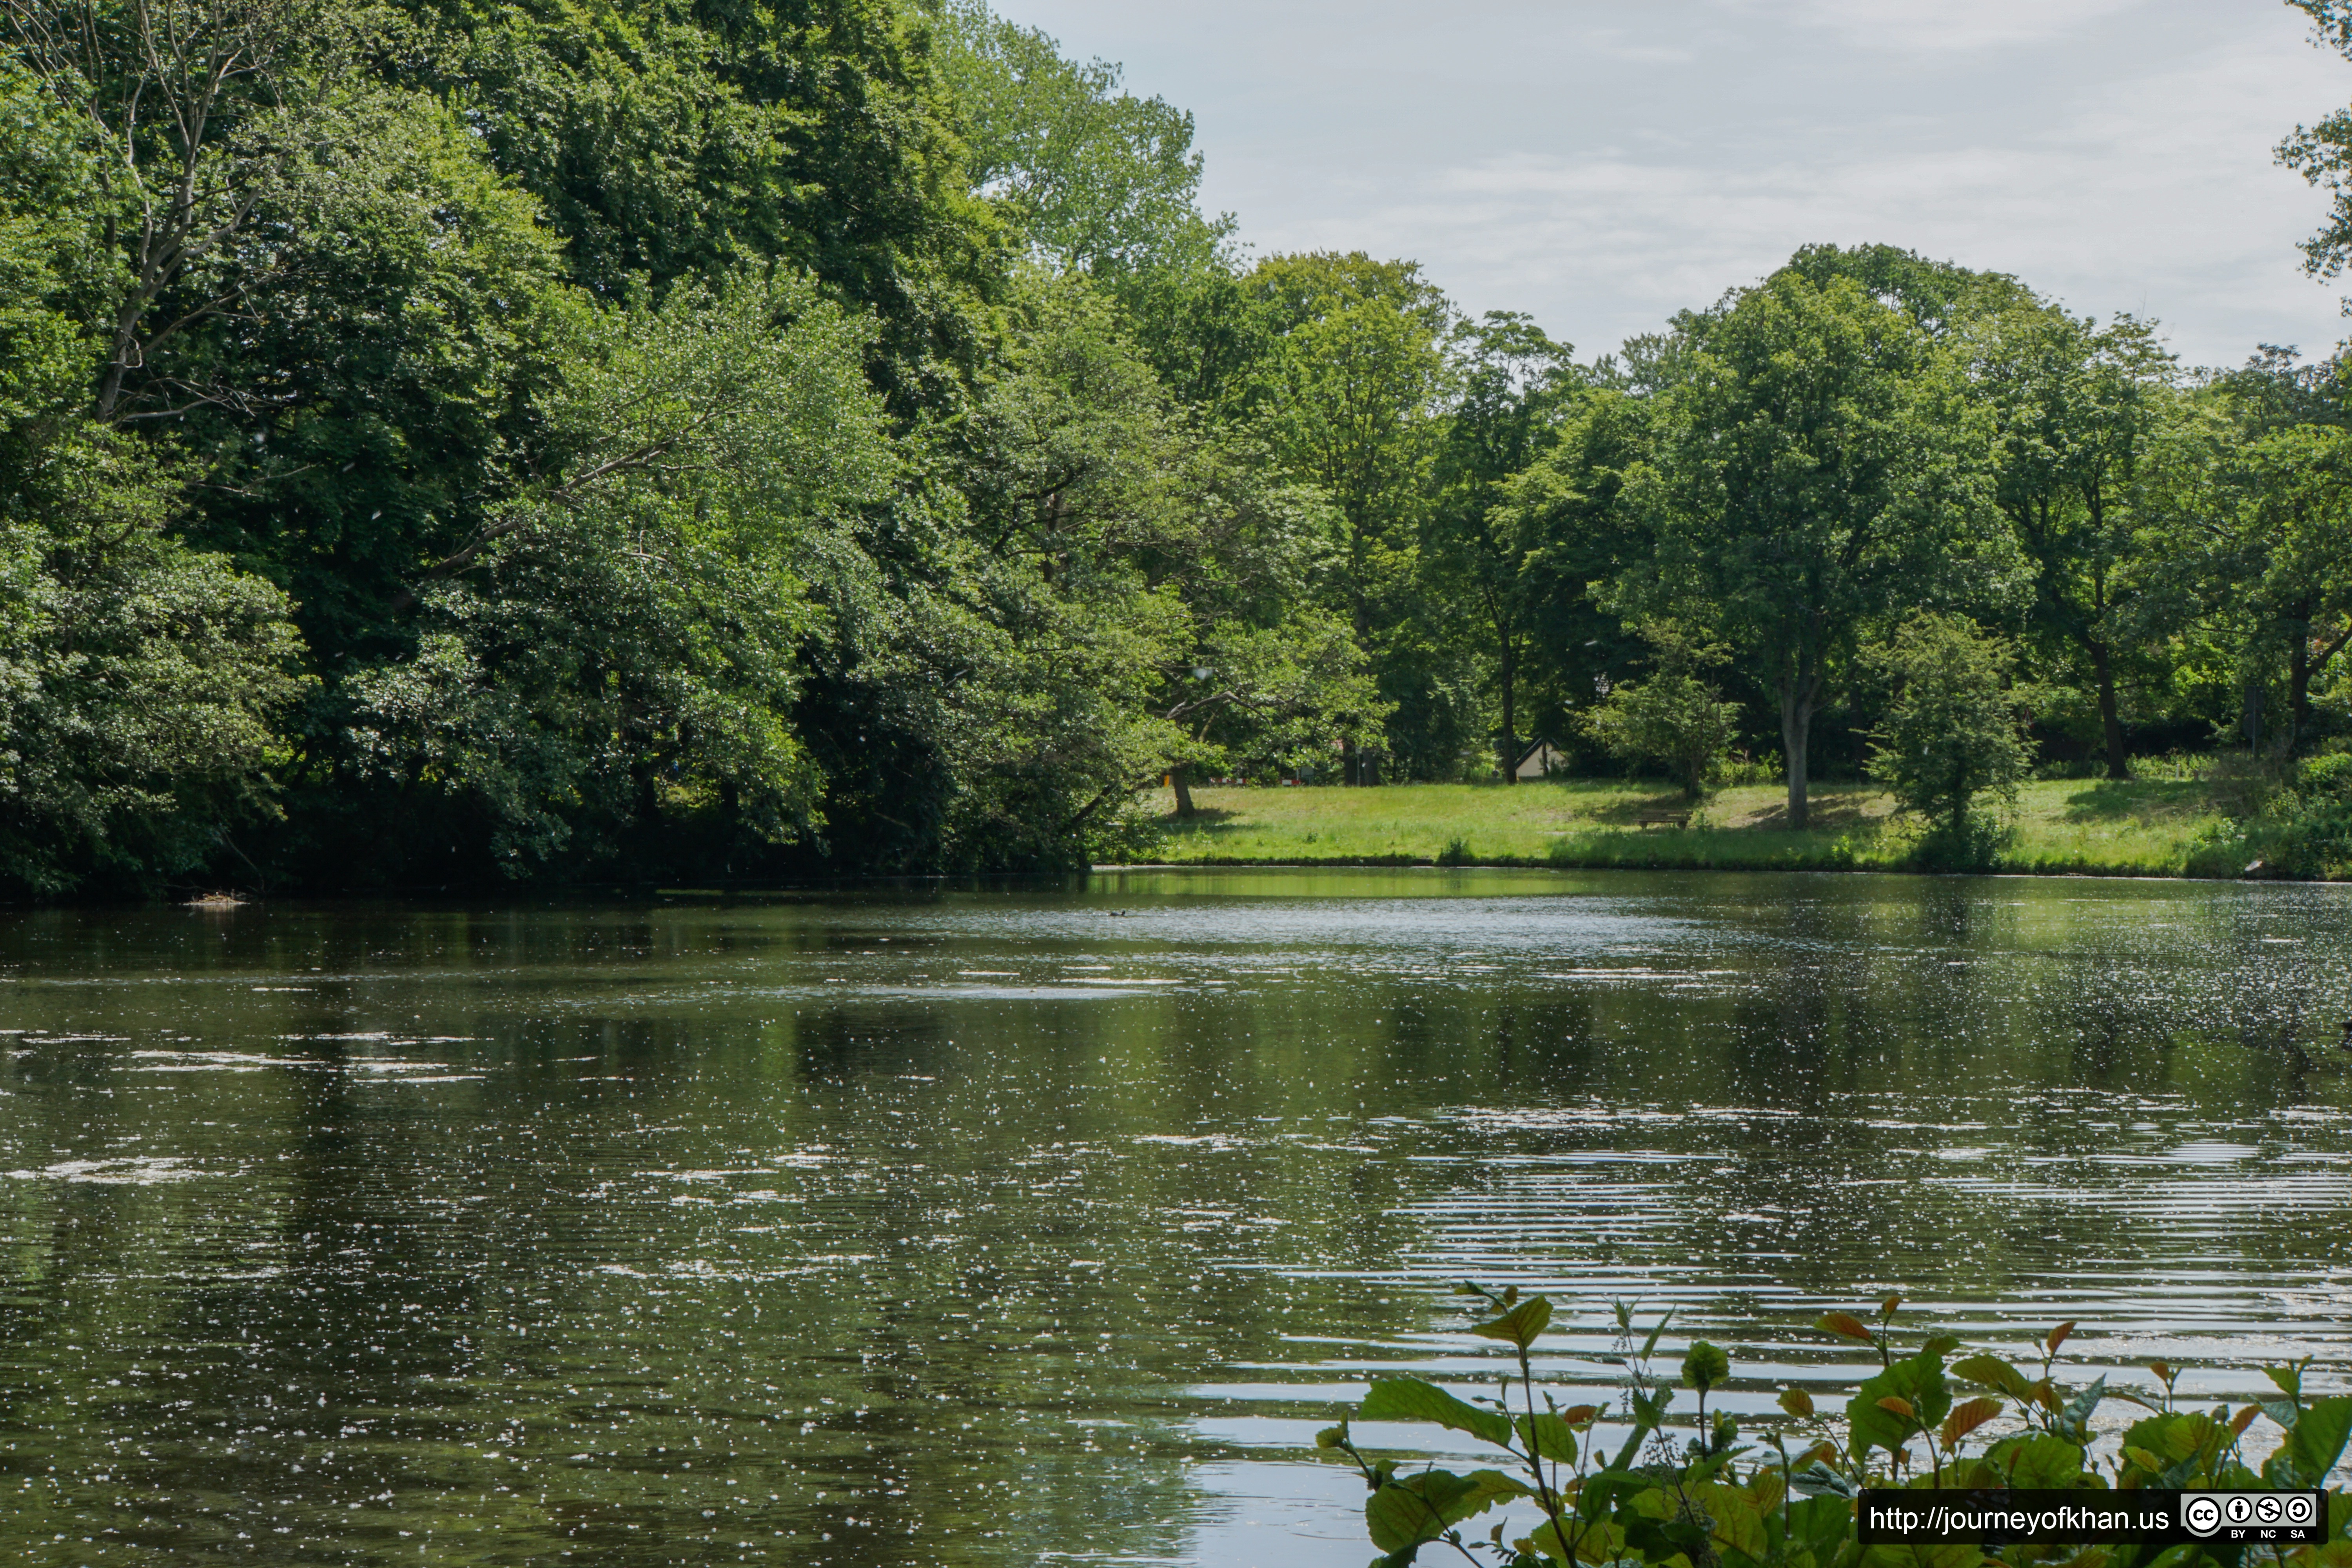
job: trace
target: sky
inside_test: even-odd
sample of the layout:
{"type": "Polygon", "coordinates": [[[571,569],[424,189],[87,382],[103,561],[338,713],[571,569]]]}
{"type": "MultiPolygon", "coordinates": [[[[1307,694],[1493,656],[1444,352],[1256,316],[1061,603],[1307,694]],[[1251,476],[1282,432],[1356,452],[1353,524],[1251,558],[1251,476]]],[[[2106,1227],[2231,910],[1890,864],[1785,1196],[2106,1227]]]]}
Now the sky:
{"type": "Polygon", "coordinates": [[[2352,287],[2305,277],[2296,245],[2322,223],[2327,200],[2272,156],[2281,137],[2352,100],[2352,62],[2312,47],[2304,15],[2274,0],[995,0],[1001,15],[1055,35],[1067,54],[1123,63],[1127,89],[1194,111],[1207,210],[1231,212],[1256,254],[1328,248],[1412,258],[1466,310],[1522,310],[1587,358],[1767,273],[1801,244],[1882,242],[2017,278],[2081,314],[2154,317],[2186,363],[2235,364],[2265,342],[2325,355],[2352,331],[2339,300],[2352,287]]]}

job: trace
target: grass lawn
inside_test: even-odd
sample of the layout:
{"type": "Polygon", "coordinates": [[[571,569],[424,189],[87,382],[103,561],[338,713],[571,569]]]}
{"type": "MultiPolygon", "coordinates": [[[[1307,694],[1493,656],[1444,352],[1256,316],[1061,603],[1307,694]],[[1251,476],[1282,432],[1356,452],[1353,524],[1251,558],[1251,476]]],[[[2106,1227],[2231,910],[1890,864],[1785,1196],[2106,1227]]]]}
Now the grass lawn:
{"type": "MultiPolygon", "coordinates": [[[[1643,782],[1551,780],[1517,784],[1195,789],[1196,816],[1179,822],[1166,791],[1156,796],[1168,833],[1153,858],[1171,863],[1412,863],[1447,858],[1460,863],[1778,868],[1897,868],[1908,860],[1914,830],[1893,817],[1888,795],[1868,784],[1817,784],[1811,795],[1811,826],[1802,833],[1786,829],[1783,793],[1778,785],[1725,789],[1694,809],[1671,790],[1643,782]],[[1643,816],[1696,812],[1688,826],[1641,826],[1643,816]]],[[[2154,875],[2231,875],[2241,860],[2212,785],[2198,781],[2151,779],[2125,782],[2046,781],[2021,785],[2000,870],[2154,875]]]]}

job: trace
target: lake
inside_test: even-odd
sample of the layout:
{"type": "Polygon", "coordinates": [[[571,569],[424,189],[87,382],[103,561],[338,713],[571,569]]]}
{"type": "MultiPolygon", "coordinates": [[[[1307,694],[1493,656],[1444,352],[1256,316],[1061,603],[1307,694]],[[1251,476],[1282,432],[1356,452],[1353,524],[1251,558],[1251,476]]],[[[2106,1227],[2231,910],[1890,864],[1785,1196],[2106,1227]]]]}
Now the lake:
{"type": "Polygon", "coordinates": [[[0,1559],[26,1564],[711,1564],[1361,1568],[1360,1483],[1310,1457],[1312,1434],[1382,1368],[1465,1377],[1498,1369],[1445,1287],[1461,1278],[1552,1291],[1562,1311],[1541,1363],[1561,1385],[1607,1393],[1611,1298],[1631,1298],[1731,1352],[1730,1409],[1761,1415],[1790,1383],[1843,1394],[1860,1364],[1807,1324],[1900,1289],[1913,1333],[1932,1323],[2016,1354],[2064,1318],[2063,1375],[2147,1386],[2150,1357],[2182,1362],[2200,1397],[2254,1394],[2263,1360],[2314,1354],[2313,1385],[2352,1386],[2352,1056],[2336,1045],[2352,1006],[2352,889],[2153,881],[1612,873],[1210,870],[1107,872],[1072,888],[883,890],[520,907],[302,906],[21,913],[1,917],[0,1559]]]}

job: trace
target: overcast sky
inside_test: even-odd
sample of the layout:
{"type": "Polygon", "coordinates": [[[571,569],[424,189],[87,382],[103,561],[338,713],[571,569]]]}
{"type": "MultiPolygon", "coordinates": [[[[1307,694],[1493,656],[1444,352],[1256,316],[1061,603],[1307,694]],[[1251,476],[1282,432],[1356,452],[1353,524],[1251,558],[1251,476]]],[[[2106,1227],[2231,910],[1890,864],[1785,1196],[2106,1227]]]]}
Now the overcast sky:
{"type": "Polygon", "coordinates": [[[2274,0],[997,0],[1001,14],[1054,34],[1067,53],[1123,62],[1128,88],[1194,110],[1205,161],[1204,205],[1232,212],[1257,252],[1334,247],[1413,258],[1465,308],[1525,310],[1587,357],[1760,275],[1805,242],[1884,242],[2018,277],[2079,312],[2155,316],[2189,363],[2234,363],[2264,341],[2325,354],[2349,332],[2335,287],[2305,277],[2294,244],[2319,225],[2325,197],[2273,162],[2272,147],[2294,126],[2352,100],[2352,64],[2310,47],[2305,17],[2274,0]]]}

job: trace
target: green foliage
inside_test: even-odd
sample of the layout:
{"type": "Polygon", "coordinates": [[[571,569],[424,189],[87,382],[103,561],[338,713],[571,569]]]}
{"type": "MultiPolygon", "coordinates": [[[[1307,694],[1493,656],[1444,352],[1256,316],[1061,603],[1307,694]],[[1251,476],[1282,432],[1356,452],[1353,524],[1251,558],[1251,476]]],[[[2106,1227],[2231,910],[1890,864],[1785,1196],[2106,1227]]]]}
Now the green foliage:
{"type": "MultiPolygon", "coordinates": [[[[2096,1459],[2085,1441],[2093,1415],[2107,1396],[2104,1377],[2077,1391],[2060,1386],[2052,1367],[2071,1322],[2045,1336],[2041,1376],[2030,1380],[2003,1358],[1979,1352],[1947,1363],[1959,1341],[1933,1333],[1909,1356],[1893,1353],[1899,1297],[1881,1302],[1875,1325],[1851,1312],[1825,1314],[1822,1332],[1880,1351],[1885,1369],[1860,1384],[1841,1422],[1821,1415],[1806,1391],[1784,1389],[1779,1401],[1789,1420],[1743,1445],[1738,1426],[1719,1414],[1678,1449],[1664,1437],[1670,1397],[1651,1367],[1670,1314],[1643,1333],[1628,1302],[1613,1303],[1621,1379],[1613,1410],[1588,1404],[1565,1408],[1533,1379],[1531,1352],[1552,1314],[1548,1299],[1463,1285],[1482,1318],[1470,1331],[1509,1346],[1509,1363],[1487,1396],[1465,1398],[1415,1377],[1374,1379],[1359,1419],[1432,1422],[1496,1449],[1505,1464],[1464,1474],[1365,1453],[1347,1419],[1318,1435],[1318,1452],[1352,1464],[1368,1485],[1367,1530],[1385,1565],[1415,1563],[1421,1546],[1438,1542],[1464,1560],[1516,1568],[1554,1563],[1677,1565],[1704,1561],[1727,1568],[1841,1568],[1926,1561],[1943,1568],[1974,1568],[1990,1561],[2021,1568],[2049,1556],[2042,1547],[1862,1549],[1856,1539],[1853,1497],[1863,1488],[2242,1489],[2325,1486],[2352,1429],[2352,1397],[2304,1402],[2296,1392],[2300,1366],[2270,1369],[2289,1399],[2208,1413],[2159,1411],[2132,1424],[2112,1458],[2096,1459]],[[2279,1427],[2280,1445],[2257,1475],[2241,1441],[2265,1416],[2279,1427]],[[1478,1539],[1459,1527],[1500,1503],[1517,1507],[1518,1536],[1507,1520],[1478,1539]],[[1950,1377],[1999,1388],[2001,1394],[1954,1405],[1950,1377]],[[1632,1428],[1613,1455],[1593,1437],[1604,1418],[1632,1428]]],[[[2352,1494],[2328,1493],[2328,1544],[2285,1552],[2287,1568],[2329,1568],[2352,1551],[2352,1494]]],[[[1702,1394],[1725,1385],[1734,1372],[1720,1348],[1695,1340],[1683,1356],[1683,1381],[1702,1394]]],[[[2168,1393],[2179,1370],[2156,1363],[2168,1393]]]]}
{"type": "Polygon", "coordinates": [[[1058,268],[1108,274],[1159,271],[1208,259],[1230,224],[1205,222],[1195,205],[1202,158],[1192,149],[1193,118],[1157,97],[1143,100],[1118,90],[1121,68],[1098,59],[1082,63],[1065,58],[1051,37],[994,16],[975,0],[950,0],[941,10],[938,76],[960,114],[966,149],[966,175],[977,192],[998,207],[1032,251],[1058,268]]]}
{"type": "MultiPolygon", "coordinates": [[[[0,0],[0,660],[8,755],[0,889],[42,896],[202,878],[331,888],[567,879],[1076,868],[1150,841],[1143,790],[1233,772],[1356,784],[1487,776],[1540,736],[1663,763],[1695,795],[1727,753],[1780,742],[1791,830],[1804,828],[1813,716],[1869,727],[1945,863],[1984,859],[1979,795],[2000,789],[2011,763],[1977,657],[1874,689],[1861,653],[1921,608],[2014,628],[2043,731],[2078,741],[2092,712],[2117,766],[2137,722],[2245,737],[2249,798],[2200,855],[2313,875],[2352,870],[2352,818],[2337,779],[2290,766],[2352,729],[2352,554],[2342,377],[2273,350],[2231,374],[2184,378],[2141,323],[2074,319],[2011,279],[1885,247],[1805,247],[1770,277],[1587,365],[1517,312],[1465,319],[1413,262],[1340,251],[1244,259],[1205,213],[1191,117],[972,0],[814,0],[782,7],[272,0],[0,0]]],[[[2324,183],[2342,173],[2334,119],[2287,154],[2324,183]]]]}
{"type": "MultiPolygon", "coordinates": [[[[2317,278],[2338,278],[2352,257],[2352,110],[2337,110],[2314,125],[2300,126],[2275,149],[2278,161],[2330,194],[2332,209],[2320,232],[2302,243],[2306,270],[2317,278]]],[[[2340,0],[2289,0],[2289,4],[2311,16],[2317,42],[2352,58],[2352,7],[2340,0]]]]}
{"type": "Polygon", "coordinates": [[[0,78],[7,102],[0,121],[0,885],[40,895],[85,889],[153,893],[168,879],[192,877],[234,847],[229,834],[264,824],[278,809],[268,765],[282,752],[282,723],[307,689],[288,596],[268,581],[173,537],[190,463],[171,447],[138,440],[95,416],[89,388],[105,378],[86,320],[118,287],[91,219],[108,207],[107,174],[75,135],[64,109],[34,77],[0,78]]]}
{"type": "Polygon", "coordinates": [[[2144,664],[2153,626],[2142,596],[2151,514],[2162,511],[2161,489],[2144,470],[2175,406],[2167,384],[2171,363],[2147,325],[2125,316],[2103,327],[2034,301],[1981,317],[1968,336],[1979,397],[1991,414],[1997,468],[1995,496],[2034,573],[2034,624],[2042,635],[2088,663],[2111,779],[2127,776],[2117,685],[2118,666],[2144,664]]]}
{"type": "MultiPolygon", "coordinates": [[[[1344,616],[1376,665],[1381,695],[1403,716],[1444,715],[1444,705],[1429,702],[1430,688],[1444,681],[1446,659],[1432,656],[1430,606],[1417,598],[1419,539],[1440,432],[1437,415],[1449,374],[1446,346],[1454,323],[1451,306],[1412,263],[1377,261],[1360,253],[1272,257],[1254,268],[1243,284],[1273,337],[1248,379],[1247,397],[1279,463],[1328,495],[1341,518],[1340,553],[1330,607],[1344,616]]],[[[1361,732],[1348,737],[1350,782],[1370,779],[1370,768],[1357,753],[1381,752],[1381,737],[1361,732]]],[[[1426,757],[1453,748],[1432,744],[1426,722],[1422,732],[1393,735],[1395,749],[1426,757]]]]}
{"type": "Polygon", "coordinates": [[[639,0],[583,11],[548,0],[515,5],[460,0],[404,0],[407,22],[394,79],[432,91],[471,122],[493,166],[537,201],[579,284],[605,300],[624,296],[635,281],[717,277],[739,267],[781,265],[813,275],[837,300],[871,311],[881,327],[870,369],[902,410],[947,401],[953,367],[976,351],[975,294],[989,288],[985,261],[992,225],[963,180],[955,108],[937,70],[929,19],[893,0],[823,0],[788,6],[682,7],[639,0]]]}
{"type": "Polygon", "coordinates": [[[0,877],[24,889],[48,894],[84,886],[152,893],[164,879],[190,878],[220,854],[229,833],[275,814],[267,769],[278,744],[278,724],[308,683],[294,669],[299,646],[285,595],[263,579],[235,571],[222,557],[193,551],[164,534],[171,490],[165,477],[138,470],[143,453],[103,430],[69,426],[28,455],[9,516],[0,522],[0,877]]]}
{"type": "Polygon", "coordinates": [[[1710,774],[1721,765],[1738,731],[1738,710],[1694,672],[1721,659],[1722,649],[1692,640],[1669,620],[1646,626],[1643,635],[1659,652],[1654,672],[1643,681],[1618,683],[1581,720],[1585,732],[1613,755],[1663,765],[1691,800],[1700,798],[1710,774]]]}
{"type": "Polygon", "coordinates": [[[1885,719],[1874,733],[1869,774],[1892,789],[1901,808],[1924,817],[1929,827],[1929,851],[1966,865],[1983,865],[1990,853],[1974,811],[1978,800],[1987,795],[2013,800],[2015,787],[2029,773],[2031,759],[2021,729],[2021,695],[2008,683],[2014,658],[2007,645],[1958,617],[1928,614],[1916,616],[1870,656],[1871,666],[1895,689],[1885,719]]]}
{"type": "Polygon", "coordinates": [[[1679,614],[1715,629],[1736,649],[1779,707],[1792,826],[1805,826],[1808,743],[1813,713],[1839,684],[1864,631],[1897,609],[1953,592],[1997,566],[2007,546],[1990,524],[1984,440],[1958,360],[1923,328],[1846,276],[1815,282],[1792,267],[1707,312],[1679,317],[1652,452],[1633,485],[1655,533],[1654,559],[1624,574],[1619,595],[1628,605],[1679,614]]]}
{"type": "Polygon", "coordinates": [[[415,653],[356,673],[344,682],[362,777],[414,781],[418,808],[457,814],[510,876],[563,861],[608,858],[630,831],[658,831],[665,795],[719,805],[756,839],[776,842],[805,825],[814,803],[814,776],[790,724],[795,645],[810,620],[800,582],[782,563],[811,532],[883,490],[891,467],[878,405],[860,372],[867,330],[796,280],[737,279],[717,293],[688,286],[582,321],[572,364],[538,405],[551,466],[487,518],[471,539],[419,574],[415,653]]]}
{"type": "Polygon", "coordinates": [[[1421,556],[1423,575],[1438,600],[1467,609],[1484,630],[1499,712],[1498,770],[1511,783],[1520,750],[1521,687],[1547,580],[1527,567],[1538,545],[1527,510],[1509,505],[1511,481],[1536,463],[1551,444],[1560,407],[1579,380],[1566,344],[1556,343],[1523,315],[1490,311],[1479,322],[1464,324],[1455,334],[1454,377],[1456,392],[1439,441],[1432,480],[1436,499],[1423,527],[1421,556]]]}

